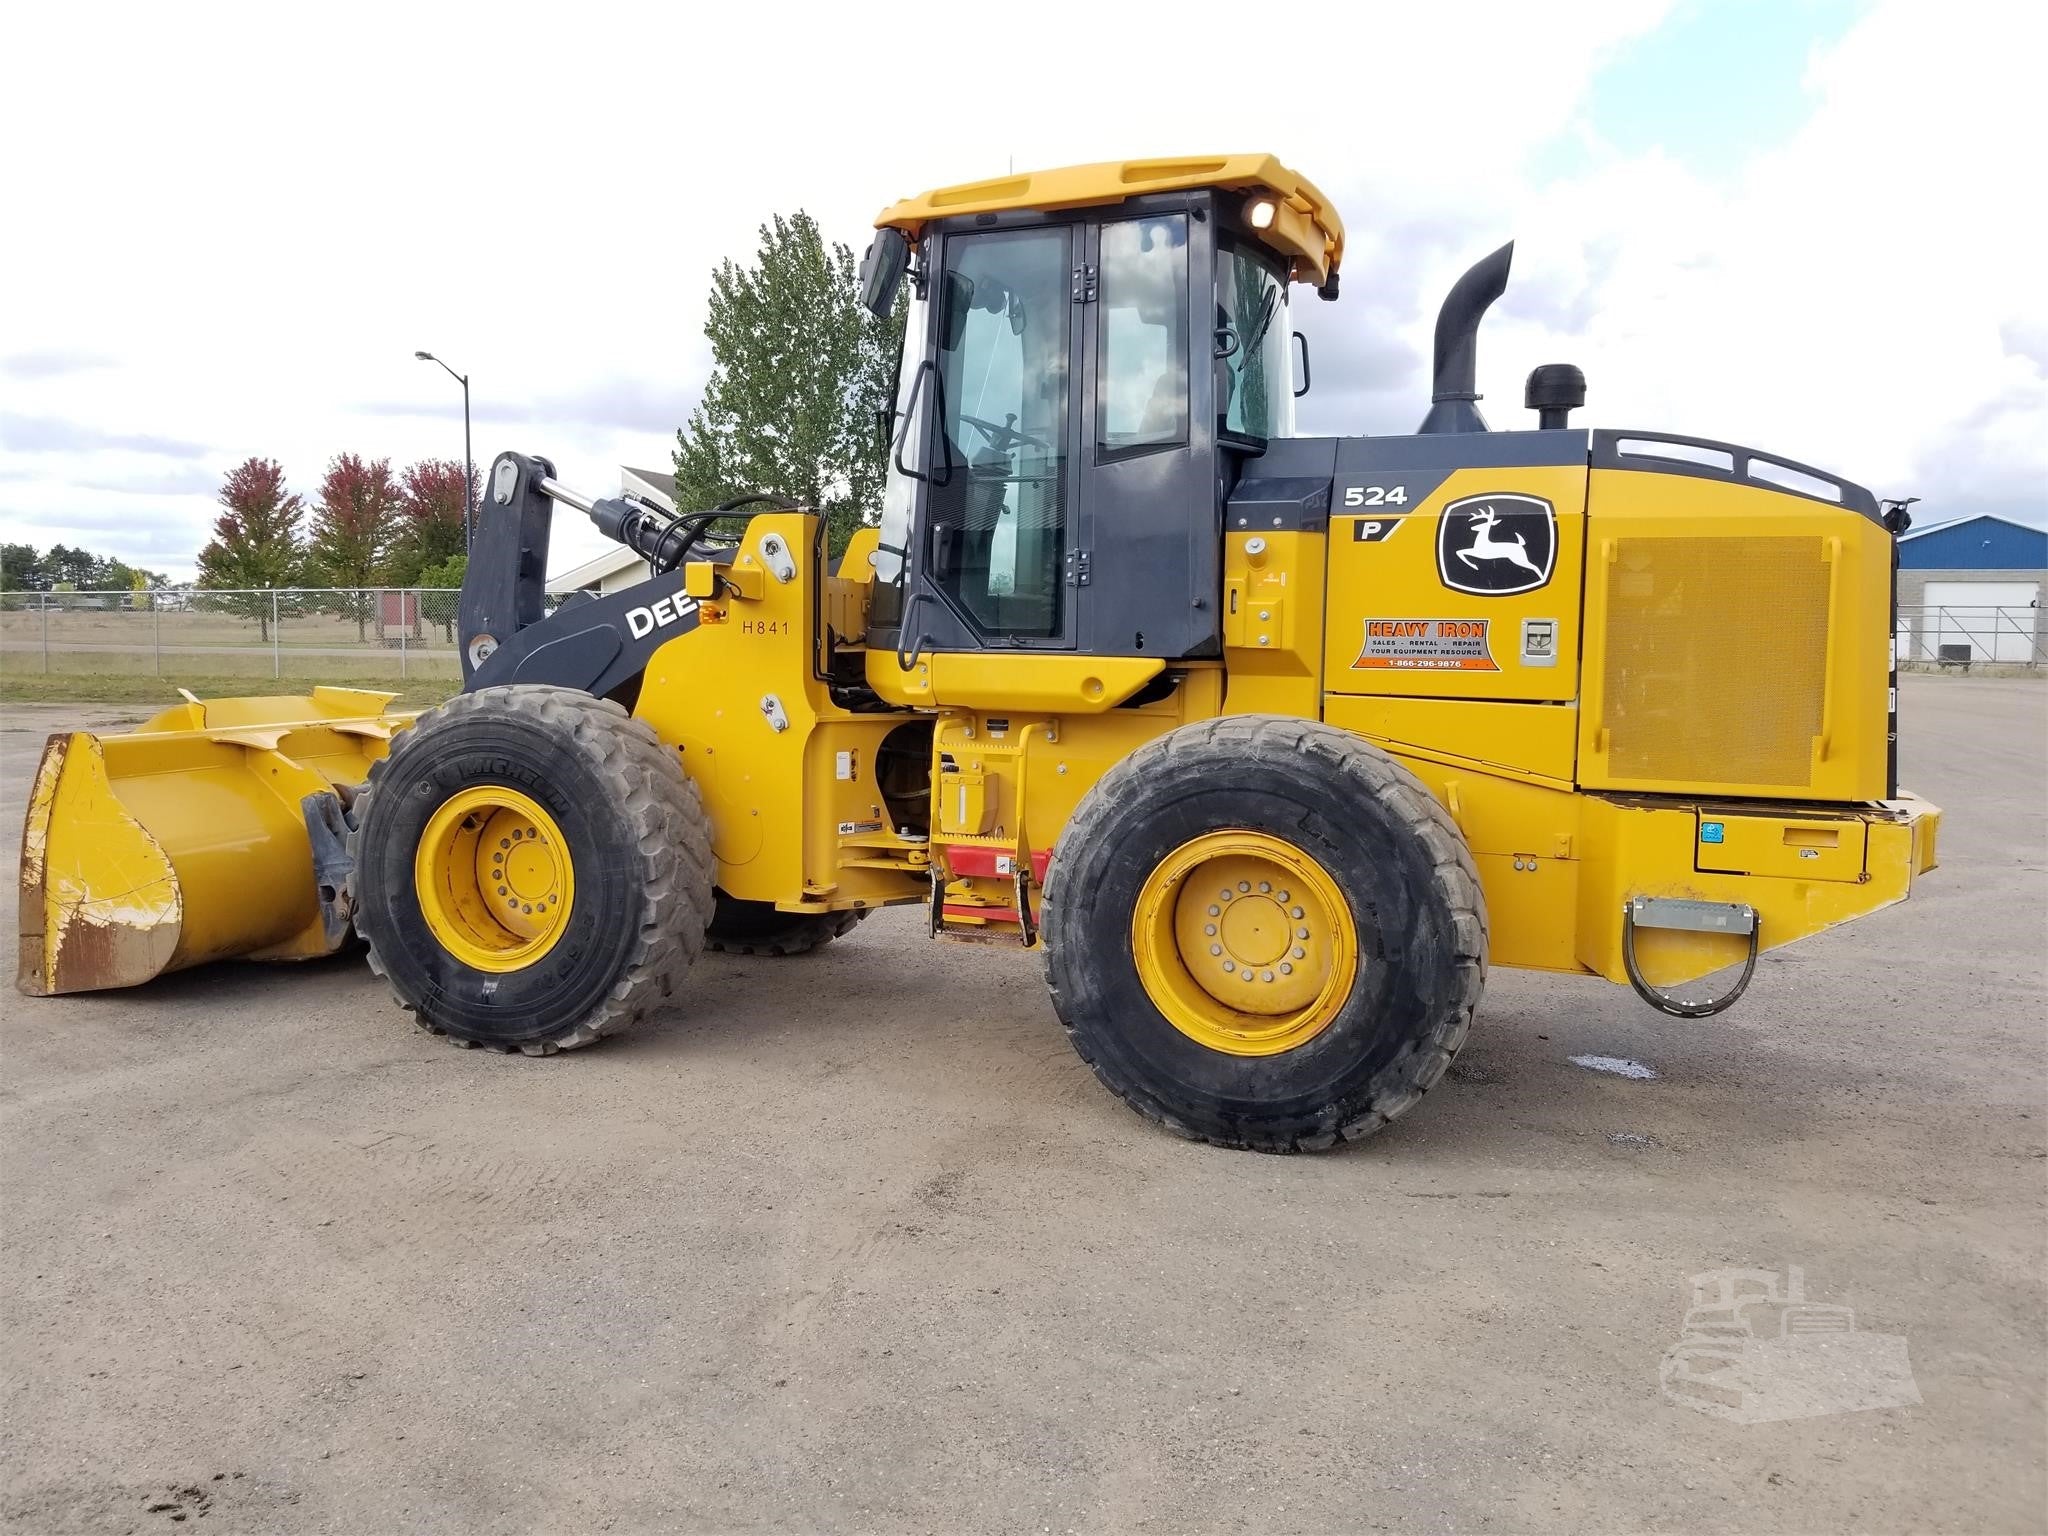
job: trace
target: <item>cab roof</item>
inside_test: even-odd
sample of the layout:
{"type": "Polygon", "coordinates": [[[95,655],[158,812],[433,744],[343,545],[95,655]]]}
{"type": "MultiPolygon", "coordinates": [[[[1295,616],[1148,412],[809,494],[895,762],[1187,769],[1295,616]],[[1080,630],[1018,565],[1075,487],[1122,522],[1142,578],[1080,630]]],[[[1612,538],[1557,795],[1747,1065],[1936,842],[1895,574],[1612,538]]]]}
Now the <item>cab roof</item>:
{"type": "Polygon", "coordinates": [[[1272,193],[1278,208],[1272,225],[1254,235],[1295,262],[1294,279],[1321,285],[1331,280],[1341,261],[1344,238],[1342,222],[1327,198],[1309,181],[1264,153],[1103,162],[1022,173],[936,189],[894,204],[877,216],[876,227],[893,227],[916,239],[928,222],[964,215],[1022,209],[1054,210],[1108,204],[1151,193],[1205,188],[1272,193]]]}

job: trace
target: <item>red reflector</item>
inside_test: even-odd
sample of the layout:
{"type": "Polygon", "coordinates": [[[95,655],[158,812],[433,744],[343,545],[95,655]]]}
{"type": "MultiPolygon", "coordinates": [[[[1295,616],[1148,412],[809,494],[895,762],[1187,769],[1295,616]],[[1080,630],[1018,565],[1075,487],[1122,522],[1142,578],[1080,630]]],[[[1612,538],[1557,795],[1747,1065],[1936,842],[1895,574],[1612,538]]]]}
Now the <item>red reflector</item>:
{"type": "MultiPolygon", "coordinates": [[[[978,845],[946,845],[947,867],[954,877],[1012,878],[1010,868],[998,868],[999,862],[1007,866],[1014,866],[1014,855],[1005,850],[978,845]]],[[[1042,885],[1049,867],[1051,850],[1034,850],[1030,855],[1030,866],[1034,883],[1042,885]]]]}

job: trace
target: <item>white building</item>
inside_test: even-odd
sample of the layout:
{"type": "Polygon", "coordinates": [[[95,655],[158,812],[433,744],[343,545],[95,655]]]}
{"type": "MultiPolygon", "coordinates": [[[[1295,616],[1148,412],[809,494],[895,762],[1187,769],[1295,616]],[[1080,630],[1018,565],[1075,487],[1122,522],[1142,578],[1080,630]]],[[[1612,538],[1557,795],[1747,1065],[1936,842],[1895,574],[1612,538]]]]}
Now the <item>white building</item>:
{"type": "MultiPolygon", "coordinates": [[[[652,573],[645,560],[621,545],[611,545],[605,552],[549,578],[546,592],[558,596],[581,590],[606,596],[644,581],[652,573]]],[[[670,511],[675,511],[673,475],[667,470],[647,470],[621,466],[622,493],[641,496],[670,511]]]]}

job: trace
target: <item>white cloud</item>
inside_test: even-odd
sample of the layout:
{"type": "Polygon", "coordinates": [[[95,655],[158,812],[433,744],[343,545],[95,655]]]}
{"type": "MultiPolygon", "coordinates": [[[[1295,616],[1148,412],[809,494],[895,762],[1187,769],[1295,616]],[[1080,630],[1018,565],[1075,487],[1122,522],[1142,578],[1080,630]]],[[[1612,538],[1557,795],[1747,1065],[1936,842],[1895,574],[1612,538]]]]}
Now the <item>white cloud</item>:
{"type": "MultiPolygon", "coordinates": [[[[0,104],[12,231],[0,260],[0,416],[72,434],[0,449],[0,537],[70,540],[183,570],[214,512],[183,472],[275,455],[305,491],[337,450],[404,460],[461,451],[460,392],[412,350],[430,347],[473,376],[477,459],[511,446],[552,456],[568,481],[608,489],[620,463],[662,464],[709,362],[700,336],[708,274],[722,256],[748,254],[759,222],[800,205],[856,246],[878,208],[917,189],[1023,166],[1156,153],[1271,147],[1335,195],[1353,234],[1344,301],[1296,309],[1317,344],[1320,430],[1410,430],[1424,411],[1429,324],[1442,285],[1501,237],[1520,235],[1517,288],[1481,344],[1495,424],[1518,419],[1521,374],[1562,356],[1588,368],[1595,419],[1734,436],[1935,499],[1923,476],[1959,453],[1988,494],[2039,467],[2041,368],[1999,340],[2043,333],[2028,267],[2040,216],[1996,163],[1998,146],[2030,141],[2019,73],[2039,44],[1975,48],[1955,9],[1880,8],[1813,67],[1813,121],[1731,184],[1705,185],[1626,146],[1567,183],[1532,184],[1531,156],[1576,125],[1596,72],[1661,10],[1616,3],[1329,9],[1313,17],[1218,5],[1176,9],[1057,5],[924,27],[873,9],[612,6],[38,7],[10,22],[19,70],[0,104]],[[148,439],[195,446],[196,458],[137,456],[148,439]]],[[[557,566],[598,547],[581,525],[558,529],[557,566]]]]}
{"type": "MultiPolygon", "coordinates": [[[[0,352],[111,357],[110,367],[0,377],[0,410],[93,432],[197,442],[215,473],[253,452],[279,457],[303,490],[338,450],[403,458],[460,452],[459,391],[412,350],[431,348],[472,374],[478,460],[508,446],[549,454],[572,481],[606,489],[621,462],[661,464],[708,363],[700,336],[708,273],[721,256],[749,252],[758,223],[802,204],[856,246],[879,207],[919,189],[1021,166],[1146,154],[1271,147],[1346,197],[1358,227],[1503,196],[1518,147],[1561,127],[1606,48],[1655,21],[1655,9],[1617,2],[1581,8],[1567,27],[1547,8],[1518,5],[1303,18],[1233,5],[1181,7],[1164,26],[1155,6],[1049,5],[1002,16],[960,12],[936,29],[875,9],[612,6],[38,6],[10,20],[17,70],[0,105],[15,235],[0,252],[0,352]],[[549,421],[545,405],[629,402],[616,418],[549,421]],[[1304,75],[1302,47],[1345,68],[1304,75]]],[[[49,537],[113,510],[103,547],[154,555],[203,541],[213,509],[204,495],[106,498],[90,446],[7,454],[31,475],[0,484],[0,519],[9,537],[49,537]]],[[[596,545],[593,532],[562,528],[556,558],[596,545]]]]}
{"type": "Polygon", "coordinates": [[[1587,369],[1591,420],[1729,438],[1812,462],[1892,494],[1919,493],[1928,517],[1995,505],[2048,521],[2048,383],[2038,339],[2048,332],[2040,256],[2048,230],[2043,200],[2022,190],[2039,175],[2036,63],[2048,45],[2040,7],[1877,5],[1808,66],[1812,114],[1792,136],[1728,178],[1703,180],[1658,154],[1617,147],[1585,175],[1517,194],[1519,289],[1561,295],[1573,304],[1569,321],[1508,302],[1481,345],[1482,383],[1496,403],[1495,425],[1519,414],[1521,376],[1536,362],[1571,359],[1587,369]]]}

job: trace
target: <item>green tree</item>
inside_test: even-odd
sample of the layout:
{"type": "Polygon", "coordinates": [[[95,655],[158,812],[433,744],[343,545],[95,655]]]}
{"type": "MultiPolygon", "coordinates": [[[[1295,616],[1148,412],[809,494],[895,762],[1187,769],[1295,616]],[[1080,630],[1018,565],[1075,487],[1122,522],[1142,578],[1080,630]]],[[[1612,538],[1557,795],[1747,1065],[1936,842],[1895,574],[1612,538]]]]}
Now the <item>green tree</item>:
{"type": "Polygon", "coordinates": [[[166,590],[170,584],[165,574],[146,568],[132,567],[117,558],[109,558],[101,563],[98,584],[110,590],[122,590],[139,593],[166,590]]]}
{"type": "Polygon", "coordinates": [[[47,589],[50,578],[35,547],[24,543],[0,543],[0,591],[38,591],[47,589]]]}
{"type": "Polygon", "coordinates": [[[416,583],[422,590],[419,597],[419,611],[425,622],[441,625],[448,640],[452,645],[459,606],[459,592],[466,574],[467,556],[457,551],[439,563],[420,572],[416,583]]]}
{"type": "Polygon", "coordinates": [[[713,369],[699,405],[678,434],[675,464],[679,508],[703,508],[748,491],[776,492],[827,515],[833,551],[841,550],[855,529],[877,517],[887,453],[875,425],[875,411],[883,404],[902,335],[901,305],[893,318],[879,321],[859,304],[856,259],[849,246],[824,240],[815,221],[802,210],[761,227],[757,258],[749,267],[727,260],[714,272],[705,333],[712,347],[713,369]]]}
{"type": "Polygon", "coordinates": [[[261,590],[293,587],[301,577],[305,555],[299,527],[304,510],[302,497],[284,487],[284,473],[277,461],[251,457],[227,475],[218,497],[223,511],[214,524],[214,539],[201,550],[197,560],[198,586],[203,589],[235,589],[228,595],[207,600],[207,606],[259,620],[263,640],[269,640],[269,623],[276,601],[261,590]]]}
{"type": "Polygon", "coordinates": [[[364,640],[375,597],[363,590],[378,582],[398,530],[401,496],[387,458],[369,462],[352,453],[336,454],[323,476],[306,555],[307,576],[322,585],[343,590],[324,604],[331,610],[356,619],[359,641],[364,640]]]}
{"type": "Polygon", "coordinates": [[[71,547],[56,543],[44,556],[42,563],[53,582],[65,590],[89,590],[97,586],[102,572],[102,563],[98,557],[82,547],[71,547]]]}
{"type": "Polygon", "coordinates": [[[66,590],[145,592],[167,588],[168,579],[159,572],[130,566],[116,557],[102,557],[81,547],[53,546],[47,555],[39,555],[34,546],[20,543],[0,544],[0,590],[17,591],[53,590],[59,580],[69,584],[66,590]]]}

